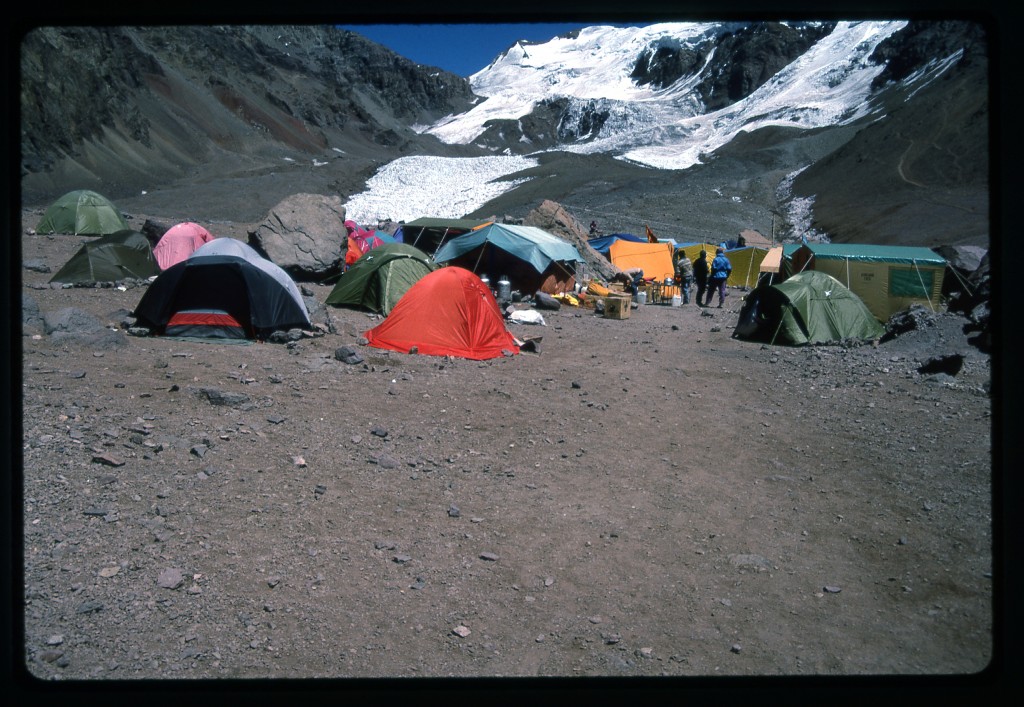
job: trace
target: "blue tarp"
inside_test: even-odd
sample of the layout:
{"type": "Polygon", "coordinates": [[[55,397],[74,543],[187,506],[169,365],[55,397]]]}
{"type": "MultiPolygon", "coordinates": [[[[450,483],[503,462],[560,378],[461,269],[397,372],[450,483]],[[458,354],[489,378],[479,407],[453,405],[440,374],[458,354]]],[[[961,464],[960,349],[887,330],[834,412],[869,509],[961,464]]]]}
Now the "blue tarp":
{"type": "Polygon", "coordinates": [[[636,242],[648,242],[646,237],[625,233],[617,233],[588,239],[588,244],[603,255],[608,256],[611,244],[618,240],[624,240],[636,242]]]}

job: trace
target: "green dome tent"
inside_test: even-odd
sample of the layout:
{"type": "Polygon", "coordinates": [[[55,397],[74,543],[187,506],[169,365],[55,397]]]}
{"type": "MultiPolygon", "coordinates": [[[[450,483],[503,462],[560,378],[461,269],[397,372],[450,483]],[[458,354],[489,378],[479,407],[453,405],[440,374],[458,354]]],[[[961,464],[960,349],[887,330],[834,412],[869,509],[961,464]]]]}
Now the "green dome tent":
{"type": "Polygon", "coordinates": [[[410,245],[402,243],[386,243],[366,252],[345,272],[325,300],[325,304],[363,307],[372,311],[388,315],[405,292],[423,276],[435,270],[437,266],[426,253],[410,245]]]}
{"type": "Polygon", "coordinates": [[[36,229],[37,234],[107,235],[130,228],[115,205],[100,194],[87,190],[78,190],[67,193],[52,204],[45,212],[36,229]]]}
{"type": "Polygon", "coordinates": [[[50,282],[65,283],[73,283],[114,282],[127,279],[145,279],[159,274],[160,270],[151,248],[149,241],[144,234],[130,230],[123,230],[85,243],[73,257],[51,278],[50,282]]]}
{"type": "Polygon", "coordinates": [[[830,275],[816,271],[805,271],[789,278],[782,283],[757,287],[745,299],[734,334],[738,338],[794,345],[835,342],[847,339],[873,339],[881,336],[885,330],[859,297],[830,275]]]}

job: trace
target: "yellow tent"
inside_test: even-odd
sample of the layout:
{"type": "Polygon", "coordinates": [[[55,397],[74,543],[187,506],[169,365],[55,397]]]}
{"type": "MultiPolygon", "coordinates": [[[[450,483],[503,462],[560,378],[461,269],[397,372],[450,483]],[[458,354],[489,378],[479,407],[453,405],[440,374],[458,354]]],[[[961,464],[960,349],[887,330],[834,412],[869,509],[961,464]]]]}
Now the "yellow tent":
{"type": "Polygon", "coordinates": [[[726,251],[725,255],[733,266],[727,282],[727,286],[750,288],[755,287],[760,273],[760,267],[768,252],[767,249],[756,247],[745,247],[726,251]]]}
{"type": "Polygon", "coordinates": [[[673,250],[673,244],[669,242],[646,243],[618,239],[609,246],[609,259],[614,265],[622,270],[637,268],[642,269],[644,278],[660,281],[674,277],[673,250]]]}
{"type": "Polygon", "coordinates": [[[944,274],[947,264],[945,258],[926,247],[855,244],[827,244],[816,243],[802,245],[790,255],[795,271],[815,270],[829,274],[861,298],[879,321],[886,322],[892,314],[916,303],[928,306],[934,311],[941,309],[941,296],[944,274]]]}
{"type": "Polygon", "coordinates": [[[682,250],[691,261],[696,261],[700,251],[705,250],[707,254],[709,263],[714,257],[716,248],[716,244],[704,243],[694,243],[678,247],[677,250],[682,250]]]}

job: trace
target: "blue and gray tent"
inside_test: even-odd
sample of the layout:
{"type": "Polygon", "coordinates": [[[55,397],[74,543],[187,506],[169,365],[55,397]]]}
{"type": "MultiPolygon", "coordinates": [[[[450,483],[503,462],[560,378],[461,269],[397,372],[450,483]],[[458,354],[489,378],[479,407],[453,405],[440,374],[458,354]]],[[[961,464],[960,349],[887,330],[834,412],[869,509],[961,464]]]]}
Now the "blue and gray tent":
{"type": "Polygon", "coordinates": [[[538,291],[553,295],[570,290],[575,282],[576,265],[585,261],[572,244],[536,227],[492,223],[482,228],[459,236],[447,242],[434,256],[435,263],[446,265],[458,265],[480,276],[487,275],[493,283],[503,276],[508,279],[512,288],[530,296],[538,291]]]}

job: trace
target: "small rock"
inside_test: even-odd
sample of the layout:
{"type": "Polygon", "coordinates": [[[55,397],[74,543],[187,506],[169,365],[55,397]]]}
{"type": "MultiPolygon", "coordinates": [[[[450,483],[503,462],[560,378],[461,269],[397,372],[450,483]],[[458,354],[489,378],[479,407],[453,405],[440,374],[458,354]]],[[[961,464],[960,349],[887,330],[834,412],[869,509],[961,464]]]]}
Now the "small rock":
{"type": "Polygon", "coordinates": [[[452,504],[448,510],[448,516],[451,517],[456,518],[460,517],[460,509],[456,505],[452,504]]]}
{"type": "Polygon", "coordinates": [[[104,606],[102,602],[92,600],[94,601],[87,601],[83,603],[77,608],[76,613],[83,614],[97,612],[103,609],[104,606]]]}
{"type": "Polygon", "coordinates": [[[841,588],[837,586],[827,585],[823,587],[823,591],[827,593],[837,593],[841,592],[841,588]]]}
{"type": "Polygon", "coordinates": [[[500,557],[496,554],[491,552],[484,552],[479,555],[480,559],[487,561],[498,561],[500,557]]]}
{"type": "Polygon", "coordinates": [[[737,654],[741,652],[743,647],[739,644],[733,644],[730,649],[731,653],[737,654]]]}
{"type": "Polygon", "coordinates": [[[457,635],[464,638],[470,635],[471,632],[470,629],[462,625],[460,625],[453,628],[452,632],[457,635]]]}
{"type": "Polygon", "coordinates": [[[362,363],[363,359],[357,351],[348,346],[342,346],[335,350],[335,358],[344,363],[352,365],[362,363]]]}
{"type": "Polygon", "coordinates": [[[160,572],[157,579],[157,583],[161,588],[172,589],[176,589],[180,587],[184,580],[183,574],[181,570],[176,568],[166,568],[160,572]]]}

